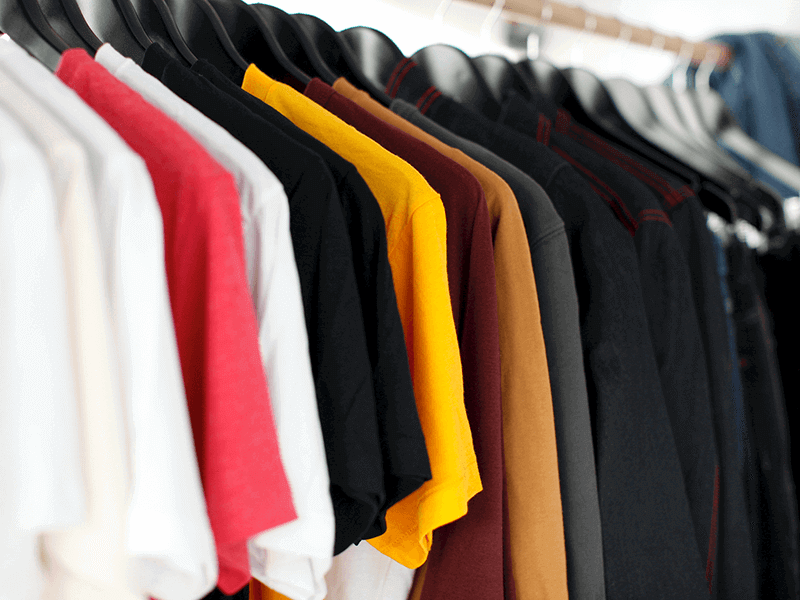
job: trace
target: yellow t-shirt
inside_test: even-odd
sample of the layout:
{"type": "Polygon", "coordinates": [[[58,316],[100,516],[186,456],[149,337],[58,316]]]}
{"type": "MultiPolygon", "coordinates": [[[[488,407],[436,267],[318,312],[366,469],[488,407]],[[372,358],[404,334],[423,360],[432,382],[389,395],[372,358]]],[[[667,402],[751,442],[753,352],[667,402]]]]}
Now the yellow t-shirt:
{"type": "MultiPolygon", "coordinates": [[[[422,141],[466,168],[476,177],[483,188],[492,222],[496,272],[502,372],[505,468],[508,493],[511,558],[518,600],[550,599],[568,599],[566,557],[554,419],[547,360],[532,263],[528,254],[519,252],[519,248],[527,248],[527,238],[518,204],[509,185],[496,174],[458,150],[443,143],[378,103],[340,77],[334,84],[334,89],[384,121],[422,141]]],[[[426,564],[418,574],[409,600],[418,600],[425,577],[426,564]]],[[[430,576],[435,578],[435,569],[430,565],[430,576]]]]}
{"type": "Polygon", "coordinates": [[[399,311],[403,326],[417,406],[429,456],[433,478],[418,490],[388,510],[386,533],[369,541],[375,548],[408,568],[416,568],[425,562],[432,543],[432,531],[467,514],[467,501],[482,489],[471,434],[464,403],[461,364],[449,293],[446,265],[446,224],[444,208],[439,196],[418,172],[405,162],[292,88],[273,80],[252,64],[246,72],[242,88],[280,112],[296,125],[325,144],[355,166],[377,199],[385,220],[389,256],[399,311]]]}

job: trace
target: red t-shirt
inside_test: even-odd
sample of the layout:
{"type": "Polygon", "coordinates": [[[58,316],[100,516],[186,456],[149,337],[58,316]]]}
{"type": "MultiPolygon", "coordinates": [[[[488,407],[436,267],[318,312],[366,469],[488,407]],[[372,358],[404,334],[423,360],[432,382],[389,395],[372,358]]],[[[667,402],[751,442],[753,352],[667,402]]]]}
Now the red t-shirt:
{"type": "Polygon", "coordinates": [[[246,585],[249,579],[247,538],[297,518],[280,456],[267,386],[260,355],[256,317],[247,286],[239,197],[233,179],[188,133],[89,57],[84,50],[65,51],[55,74],[74,90],[144,159],[152,179],[163,218],[166,272],[185,388],[208,512],[217,547],[220,570],[218,586],[229,595],[246,585]]]}
{"type": "Polygon", "coordinates": [[[376,117],[320,80],[312,78],[304,94],[414,167],[441,196],[447,220],[447,264],[448,280],[463,369],[465,405],[472,432],[483,491],[470,500],[468,513],[460,519],[435,531],[428,561],[428,574],[422,598],[497,598],[512,597],[504,587],[503,550],[504,505],[503,500],[503,454],[499,326],[491,222],[482,188],[475,177],[463,167],[426,144],[376,117]]]}

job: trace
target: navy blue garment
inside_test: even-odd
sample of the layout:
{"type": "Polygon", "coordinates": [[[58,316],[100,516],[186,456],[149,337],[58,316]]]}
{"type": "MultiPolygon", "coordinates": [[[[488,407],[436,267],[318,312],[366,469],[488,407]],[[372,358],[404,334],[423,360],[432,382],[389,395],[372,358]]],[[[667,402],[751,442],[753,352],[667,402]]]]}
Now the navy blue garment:
{"type": "MultiPolygon", "coordinates": [[[[767,254],[758,257],[758,265],[768,309],[775,325],[774,330],[777,354],[790,426],[795,429],[791,431],[792,445],[795,451],[800,451],[800,408],[800,345],[797,340],[800,335],[800,311],[798,311],[798,296],[795,283],[800,262],[800,235],[793,233],[785,237],[785,244],[772,248],[767,254]]],[[[800,459],[793,463],[795,483],[800,481],[800,459]]]]}
{"type": "Polygon", "coordinates": [[[751,251],[735,239],[728,248],[730,289],[733,303],[738,355],[741,369],[745,403],[755,453],[754,486],[751,506],[759,579],[762,585],[760,598],[800,598],[800,563],[798,551],[798,519],[796,495],[791,465],[787,416],[775,349],[772,325],[756,276],[757,268],[751,251]]]}

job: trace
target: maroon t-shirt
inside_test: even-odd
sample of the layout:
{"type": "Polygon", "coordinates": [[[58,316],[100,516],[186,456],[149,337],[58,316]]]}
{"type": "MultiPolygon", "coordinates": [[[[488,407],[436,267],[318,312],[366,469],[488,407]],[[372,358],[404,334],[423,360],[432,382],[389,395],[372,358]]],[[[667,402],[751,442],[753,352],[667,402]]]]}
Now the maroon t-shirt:
{"type": "Polygon", "coordinates": [[[281,462],[267,385],[260,355],[256,317],[247,282],[239,196],[232,176],[177,124],[112,75],[84,51],[75,49],[64,52],[56,74],[102,117],[145,162],[152,179],[163,220],[166,273],[182,371],[204,493],[219,560],[219,588],[226,593],[235,593],[250,581],[247,538],[296,518],[289,485],[281,462]]]}
{"type": "Polygon", "coordinates": [[[503,573],[503,544],[504,526],[501,385],[498,314],[491,223],[483,191],[475,177],[463,167],[422,142],[371,114],[318,79],[313,79],[306,88],[305,95],[416,168],[443,200],[447,221],[447,268],[452,307],[458,337],[463,371],[465,403],[484,490],[470,501],[467,516],[436,530],[428,560],[428,570],[421,600],[471,600],[476,597],[491,600],[506,598],[503,573]]]}

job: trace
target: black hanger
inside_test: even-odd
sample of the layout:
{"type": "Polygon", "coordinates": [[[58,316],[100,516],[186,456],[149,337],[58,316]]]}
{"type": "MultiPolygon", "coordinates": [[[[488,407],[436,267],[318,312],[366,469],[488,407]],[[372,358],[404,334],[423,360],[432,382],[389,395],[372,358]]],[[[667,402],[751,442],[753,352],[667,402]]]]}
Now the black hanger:
{"type": "Polygon", "coordinates": [[[52,71],[56,71],[62,50],[67,46],[56,34],[43,34],[34,25],[23,8],[21,2],[2,0],[0,4],[0,30],[6,33],[18,44],[45,65],[52,71]]]}
{"type": "Polygon", "coordinates": [[[290,15],[276,7],[263,4],[254,4],[254,8],[270,26],[287,56],[297,67],[310,76],[319,78],[331,86],[338,77],[326,64],[306,32],[298,22],[290,15]]]}
{"type": "Polygon", "coordinates": [[[339,35],[350,47],[357,59],[362,72],[375,86],[385,89],[388,95],[392,96],[386,88],[396,68],[403,62],[408,62],[405,56],[389,37],[377,30],[367,27],[354,27],[340,31],[339,35]]]}
{"type": "Polygon", "coordinates": [[[727,105],[718,92],[710,88],[705,90],[691,89],[678,93],[679,104],[684,111],[693,110],[700,125],[712,139],[722,141],[734,151],[772,175],[793,189],[800,190],[800,168],[792,163],[775,154],[754,140],[741,129],[727,105]]]}
{"type": "Polygon", "coordinates": [[[76,1],[77,0],[60,0],[60,4],[63,9],[64,13],[74,29],[80,37],[94,53],[98,50],[103,43],[89,26],[86,21],[76,1]]]}
{"type": "Polygon", "coordinates": [[[239,0],[209,0],[212,6],[222,22],[237,50],[246,61],[254,64],[266,74],[276,79],[283,79],[288,76],[307,86],[311,78],[300,69],[286,56],[269,24],[255,8],[239,0]]]}
{"type": "Polygon", "coordinates": [[[80,36],[68,18],[59,0],[37,0],[43,15],[52,29],[61,37],[70,48],[82,48],[88,52],[93,53],[92,49],[80,36]]]}
{"type": "Polygon", "coordinates": [[[165,0],[183,38],[194,54],[208,60],[229,77],[233,79],[241,76],[241,72],[247,69],[249,64],[239,53],[215,10],[207,0],[165,0]]]}
{"type": "Polygon", "coordinates": [[[605,86],[612,98],[617,108],[631,127],[644,139],[669,153],[680,160],[685,161],[705,177],[709,179],[719,187],[727,191],[739,204],[739,214],[745,219],[760,228],[762,223],[758,199],[754,198],[751,186],[733,175],[706,155],[671,134],[654,113],[642,90],[632,83],[622,79],[613,79],[605,82],[605,86]]]}
{"type": "Polygon", "coordinates": [[[79,12],[83,17],[87,24],[100,40],[112,44],[117,51],[141,64],[145,51],[152,43],[144,29],[130,0],[61,0],[69,17],[72,12],[79,12]]]}
{"type": "Polygon", "coordinates": [[[783,221],[782,205],[781,198],[771,187],[758,181],[718,145],[716,141],[709,136],[703,135],[702,126],[696,122],[694,130],[688,122],[695,116],[680,110],[676,92],[671,88],[664,85],[654,85],[643,88],[646,97],[650,102],[656,114],[685,142],[692,145],[736,179],[744,187],[749,189],[754,200],[771,212],[779,228],[783,221]]]}
{"type": "Polygon", "coordinates": [[[506,57],[499,55],[482,55],[471,59],[472,63],[481,74],[484,81],[496,100],[501,103],[506,97],[509,91],[514,91],[520,94],[528,100],[531,100],[538,96],[538,92],[528,79],[524,78],[515,66],[506,57]]]}
{"type": "Polygon", "coordinates": [[[700,187],[699,177],[696,171],[657,147],[642,139],[628,124],[617,109],[602,82],[593,74],[586,70],[575,68],[559,69],[543,60],[526,60],[517,64],[520,73],[529,80],[538,83],[537,89],[549,100],[566,109],[576,121],[591,130],[614,141],[653,163],[658,165],[684,180],[697,191],[700,187]]]}
{"type": "MultiPolygon", "coordinates": [[[[188,47],[177,26],[169,8],[164,0],[130,0],[149,38],[158,43],[176,59],[186,64],[190,65],[196,62],[197,58],[188,47]]],[[[107,0],[95,0],[102,2],[107,0]]]]}
{"type": "Polygon", "coordinates": [[[443,92],[462,103],[473,107],[481,113],[490,117],[494,117],[500,114],[500,105],[491,92],[480,72],[472,63],[469,56],[459,49],[449,45],[441,44],[435,44],[421,49],[411,57],[426,73],[431,83],[443,92]]]}
{"type": "Polygon", "coordinates": [[[332,70],[336,74],[346,79],[353,85],[360,88],[387,107],[391,105],[391,99],[384,91],[382,86],[375,85],[361,70],[357,60],[349,46],[329,24],[314,16],[305,14],[294,14],[294,19],[305,29],[318,51],[320,56],[332,70]]]}

